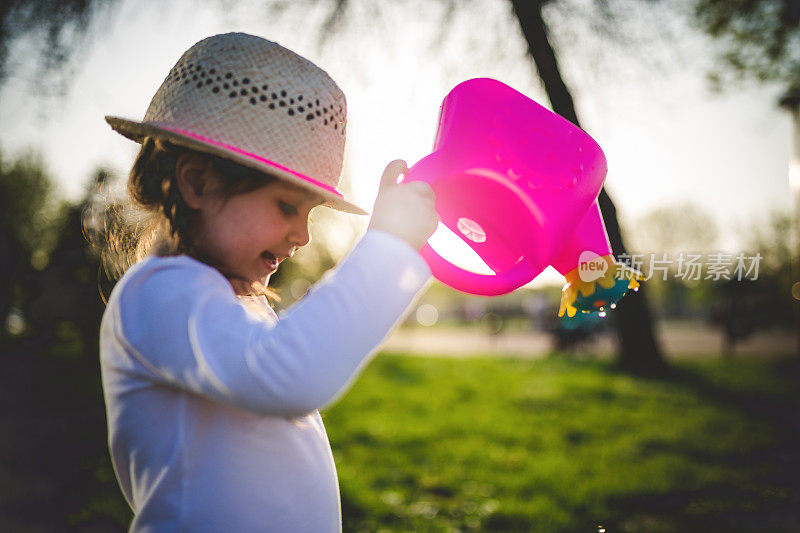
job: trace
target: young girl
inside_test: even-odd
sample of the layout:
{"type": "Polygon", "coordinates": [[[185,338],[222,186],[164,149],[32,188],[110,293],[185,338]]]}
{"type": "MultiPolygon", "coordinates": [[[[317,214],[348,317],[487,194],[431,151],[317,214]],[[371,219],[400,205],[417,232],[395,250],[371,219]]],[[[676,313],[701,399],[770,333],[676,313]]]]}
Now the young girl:
{"type": "Polygon", "coordinates": [[[342,263],[278,320],[265,298],[267,282],[280,263],[309,242],[308,214],[318,205],[366,215],[338,193],[345,137],[345,97],[331,78],[314,64],[273,42],[245,34],[225,34],[199,41],[180,58],[156,93],[142,122],[106,117],[113,129],[143,145],[131,172],[128,189],[135,203],[154,214],[154,238],[142,238],[138,249],[145,256],[128,270],[113,289],[101,324],[101,360],[111,455],[120,486],[135,515],[131,531],[328,532],[341,530],[339,493],[333,455],[318,410],[336,398],[402,317],[431,276],[418,251],[437,226],[433,194],[424,183],[396,184],[406,165],[401,161],[391,162],[384,173],[368,231],[342,263]]]}

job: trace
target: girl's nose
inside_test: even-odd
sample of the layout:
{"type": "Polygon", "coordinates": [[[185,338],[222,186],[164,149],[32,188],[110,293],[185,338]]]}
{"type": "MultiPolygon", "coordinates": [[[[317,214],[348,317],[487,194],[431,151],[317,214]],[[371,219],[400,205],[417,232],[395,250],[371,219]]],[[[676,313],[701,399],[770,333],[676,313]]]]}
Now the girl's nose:
{"type": "Polygon", "coordinates": [[[303,247],[310,243],[311,237],[308,218],[299,218],[297,222],[292,225],[288,239],[294,245],[298,247],[303,247]]]}

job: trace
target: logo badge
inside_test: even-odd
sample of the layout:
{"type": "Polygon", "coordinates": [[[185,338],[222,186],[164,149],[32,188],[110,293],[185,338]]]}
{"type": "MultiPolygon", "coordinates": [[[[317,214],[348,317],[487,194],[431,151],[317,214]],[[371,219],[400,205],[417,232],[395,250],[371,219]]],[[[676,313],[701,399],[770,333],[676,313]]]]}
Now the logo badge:
{"type": "Polygon", "coordinates": [[[592,282],[603,277],[608,269],[608,263],[599,255],[593,252],[587,250],[582,252],[579,257],[578,274],[582,282],[592,282]]]}

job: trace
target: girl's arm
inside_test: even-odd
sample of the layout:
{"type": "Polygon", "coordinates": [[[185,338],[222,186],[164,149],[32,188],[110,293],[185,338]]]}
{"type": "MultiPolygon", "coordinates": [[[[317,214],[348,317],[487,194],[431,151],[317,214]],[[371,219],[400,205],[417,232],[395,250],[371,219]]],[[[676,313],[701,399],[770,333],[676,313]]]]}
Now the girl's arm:
{"type": "Polygon", "coordinates": [[[160,259],[154,268],[142,268],[127,279],[120,295],[115,335],[144,369],[146,377],[257,413],[285,416],[299,416],[324,406],[336,398],[402,317],[430,278],[429,268],[411,245],[395,236],[381,230],[371,229],[337,268],[330,272],[299,302],[288,310],[279,322],[272,324],[259,320],[240,304],[227,280],[214,269],[187,257],[160,259]]]}

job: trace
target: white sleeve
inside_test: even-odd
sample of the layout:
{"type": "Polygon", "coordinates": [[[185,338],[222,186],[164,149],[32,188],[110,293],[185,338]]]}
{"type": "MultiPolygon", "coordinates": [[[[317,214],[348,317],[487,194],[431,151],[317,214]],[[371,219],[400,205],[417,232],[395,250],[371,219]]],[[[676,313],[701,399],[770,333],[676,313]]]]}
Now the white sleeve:
{"type": "Polygon", "coordinates": [[[227,280],[215,270],[192,260],[162,262],[155,268],[136,273],[128,280],[120,296],[121,332],[136,357],[155,379],[253,412],[283,416],[299,416],[324,406],[336,398],[402,317],[430,278],[430,270],[416,251],[403,241],[385,232],[370,229],[336,269],[329,272],[303,299],[293,306],[274,324],[258,320],[240,304],[227,280]]]}

